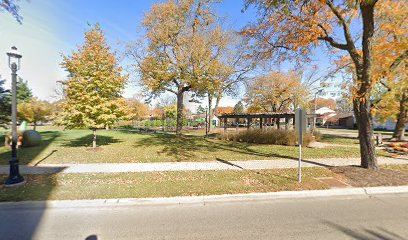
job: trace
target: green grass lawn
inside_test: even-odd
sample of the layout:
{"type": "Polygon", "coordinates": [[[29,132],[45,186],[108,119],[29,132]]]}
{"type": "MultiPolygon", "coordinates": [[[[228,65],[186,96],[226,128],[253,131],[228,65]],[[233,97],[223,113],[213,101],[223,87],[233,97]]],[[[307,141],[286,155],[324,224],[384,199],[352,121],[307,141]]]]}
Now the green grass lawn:
{"type": "Polygon", "coordinates": [[[357,145],[358,147],[359,141],[358,139],[354,137],[338,136],[330,134],[322,134],[321,138],[319,141],[321,142],[333,144],[350,145],[357,145]]]}
{"type": "MultiPolygon", "coordinates": [[[[333,132],[331,133],[335,134],[339,132],[346,133],[352,133],[357,134],[358,132],[358,130],[354,129],[345,129],[327,128],[320,128],[318,129],[324,131],[329,132],[333,132]]],[[[393,135],[393,131],[389,130],[374,130],[374,134],[379,134],[381,133],[385,138],[390,137],[393,135]]],[[[406,131],[405,136],[408,137],[408,132],[407,133],[406,131]]]]}
{"type": "MultiPolygon", "coordinates": [[[[197,136],[186,136],[179,139],[172,134],[147,134],[125,131],[113,131],[99,130],[97,140],[98,148],[95,152],[91,147],[92,135],[91,130],[64,130],[54,127],[40,127],[39,131],[43,138],[42,145],[35,147],[18,149],[19,163],[34,165],[39,163],[46,164],[73,163],[133,163],[156,162],[199,161],[214,161],[218,159],[230,161],[235,160],[246,160],[267,159],[298,158],[298,148],[291,146],[266,145],[242,143],[212,139],[207,139],[197,136]]],[[[304,148],[303,153],[304,158],[328,158],[359,157],[359,149],[344,147],[329,147],[321,149],[304,148]]],[[[0,146],[0,164],[6,164],[10,157],[10,149],[0,146]]]]}
{"type": "MultiPolygon", "coordinates": [[[[15,188],[5,188],[0,185],[0,201],[48,200],[65,199],[135,198],[209,195],[276,191],[295,190],[325,189],[329,186],[313,178],[320,177],[328,177],[334,175],[330,170],[323,168],[305,168],[301,185],[297,181],[297,169],[283,169],[256,171],[203,171],[136,173],[83,174],[28,175],[24,176],[28,182],[23,186],[15,188]]],[[[4,174],[0,179],[4,181],[4,174]]]]}

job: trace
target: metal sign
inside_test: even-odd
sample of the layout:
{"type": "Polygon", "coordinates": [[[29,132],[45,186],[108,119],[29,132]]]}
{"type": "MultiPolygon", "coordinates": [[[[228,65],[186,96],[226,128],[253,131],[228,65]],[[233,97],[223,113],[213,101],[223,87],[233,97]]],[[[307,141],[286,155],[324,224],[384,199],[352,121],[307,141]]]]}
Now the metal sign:
{"type": "Polygon", "coordinates": [[[303,134],[306,130],[306,111],[302,109],[298,108],[295,112],[295,129],[299,134],[299,144],[303,144],[303,134]]]}
{"type": "Polygon", "coordinates": [[[302,109],[298,108],[295,112],[295,129],[297,133],[298,131],[299,137],[299,152],[298,171],[298,181],[300,184],[302,177],[301,169],[302,155],[303,133],[306,129],[306,111],[302,109]]]}

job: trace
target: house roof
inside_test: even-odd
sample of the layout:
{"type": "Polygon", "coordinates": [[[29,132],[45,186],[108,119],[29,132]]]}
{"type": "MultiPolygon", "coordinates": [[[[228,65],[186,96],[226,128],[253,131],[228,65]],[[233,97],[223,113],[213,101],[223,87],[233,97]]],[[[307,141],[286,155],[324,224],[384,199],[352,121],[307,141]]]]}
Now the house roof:
{"type": "Polygon", "coordinates": [[[351,117],[354,117],[354,114],[352,113],[340,113],[342,114],[337,114],[327,119],[327,121],[332,122],[340,120],[338,119],[343,119],[351,117]]]}
{"type": "Polygon", "coordinates": [[[323,107],[321,108],[320,108],[316,110],[316,114],[322,115],[328,113],[334,113],[335,111],[327,107],[323,107]]]}

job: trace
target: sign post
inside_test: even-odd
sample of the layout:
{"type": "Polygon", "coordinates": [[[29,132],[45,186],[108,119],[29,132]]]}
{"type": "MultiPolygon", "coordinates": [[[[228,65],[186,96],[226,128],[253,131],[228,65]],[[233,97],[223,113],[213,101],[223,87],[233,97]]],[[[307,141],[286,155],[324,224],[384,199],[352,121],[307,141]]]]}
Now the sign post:
{"type": "Polygon", "coordinates": [[[306,129],[306,111],[302,109],[298,108],[295,112],[295,129],[299,134],[299,152],[298,171],[298,182],[300,183],[302,180],[302,174],[301,170],[302,166],[302,151],[303,137],[303,133],[306,129]]]}

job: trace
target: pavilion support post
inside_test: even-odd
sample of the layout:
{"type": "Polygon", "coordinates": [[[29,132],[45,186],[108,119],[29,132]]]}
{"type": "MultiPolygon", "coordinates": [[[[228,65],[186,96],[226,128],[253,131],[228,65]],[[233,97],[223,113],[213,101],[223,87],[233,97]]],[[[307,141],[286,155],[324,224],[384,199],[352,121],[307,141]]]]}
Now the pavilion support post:
{"type": "Polygon", "coordinates": [[[280,129],[280,118],[277,118],[277,128],[280,129]]]}
{"type": "Polygon", "coordinates": [[[239,129],[239,118],[237,118],[235,120],[236,130],[238,133],[239,129]]]}
{"type": "Polygon", "coordinates": [[[250,117],[248,117],[247,120],[248,124],[247,122],[247,128],[249,129],[251,126],[252,122],[252,118],[250,117]]]}
{"type": "Polygon", "coordinates": [[[224,120],[224,133],[227,129],[227,118],[222,119],[224,120]]]}
{"type": "Polygon", "coordinates": [[[287,117],[285,117],[285,130],[288,130],[289,128],[289,118],[287,117]]]}
{"type": "Polygon", "coordinates": [[[264,118],[260,117],[260,129],[264,128],[263,127],[263,119],[264,118]]]}

